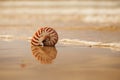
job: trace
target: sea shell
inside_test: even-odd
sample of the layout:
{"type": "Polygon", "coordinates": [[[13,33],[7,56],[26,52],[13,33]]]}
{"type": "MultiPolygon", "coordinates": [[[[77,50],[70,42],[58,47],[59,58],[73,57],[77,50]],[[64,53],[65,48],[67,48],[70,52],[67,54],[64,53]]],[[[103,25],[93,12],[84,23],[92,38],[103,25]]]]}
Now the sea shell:
{"type": "Polygon", "coordinates": [[[42,63],[40,64],[51,64],[56,57],[57,53],[57,51],[55,47],[51,47],[47,46],[44,47],[40,46],[31,46],[32,53],[35,58],[39,61],[42,63]]]}
{"type": "Polygon", "coordinates": [[[39,45],[44,46],[55,46],[56,42],[57,44],[58,39],[58,35],[56,31],[52,28],[48,27],[45,27],[38,29],[33,36],[31,42],[32,45],[39,46],[39,45]]]}

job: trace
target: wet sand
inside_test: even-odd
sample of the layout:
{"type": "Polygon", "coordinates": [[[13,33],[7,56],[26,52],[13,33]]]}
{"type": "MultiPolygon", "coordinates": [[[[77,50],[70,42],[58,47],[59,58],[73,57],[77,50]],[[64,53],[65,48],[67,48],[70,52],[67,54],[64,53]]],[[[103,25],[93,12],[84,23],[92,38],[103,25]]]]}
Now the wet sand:
{"type": "Polygon", "coordinates": [[[75,27],[73,28],[69,27],[68,29],[63,29],[59,27],[52,27],[58,32],[59,36],[59,40],[56,46],[57,47],[33,47],[30,45],[30,41],[31,37],[33,34],[38,28],[39,27],[11,27],[7,26],[9,27],[0,27],[0,34],[1,32],[0,39],[0,79],[3,80],[36,80],[40,79],[45,80],[82,80],[119,80],[120,78],[119,73],[120,75],[120,47],[119,43],[120,39],[119,35],[120,33],[119,31],[99,30],[90,30],[86,29],[82,30],[75,27]],[[97,44],[100,42],[105,43],[105,45],[97,44]],[[96,44],[99,46],[94,46],[94,44],[96,44]],[[115,44],[113,46],[113,43],[117,43],[115,44]],[[64,40],[68,40],[69,41],[64,41],[64,40]],[[77,43],[76,41],[77,38],[77,43]]]}
{"type": "Polygon", "coordinates": [[[120,53],[115,51],[111,51],[110,49],[97,48],[93,48],[84,46],[68,46],[58,45],[54,48],[45,49],[45,48],[40,49],[40,47],[37,51],[42,54],[37,54],[42,57],[44,58],[42,59],[38,58],[40,59],[35,58],[38,57],[32,53],[32,49],[29,42],[27,41],[16,40],[16,41],[7,42],[5,41],[1,41],[0,44],[0,79],[3,80],[31,80],[35,79],[36,80],[40,79],[45,80],[62,80],[87,80],[119,80],[120,78],[119,73],[120,75],[120,53]],[[51,60],[50,64],[49,61],[50,59],[43,54],[48,54],[49,50],[52,52],[49,57],[55,57],[51,60]],[[44,59],[46,59],[47,57],[48,61],[44,59]]]}

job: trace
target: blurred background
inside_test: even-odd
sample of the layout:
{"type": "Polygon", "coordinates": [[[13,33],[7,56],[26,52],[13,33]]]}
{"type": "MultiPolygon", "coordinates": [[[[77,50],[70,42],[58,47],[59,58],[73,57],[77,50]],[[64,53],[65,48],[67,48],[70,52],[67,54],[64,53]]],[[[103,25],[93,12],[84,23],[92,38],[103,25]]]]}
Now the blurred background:
{"type": "Polygon", "coordinates": [[[78,26],[83,23],[97,24],[97,25],[102,23],[103,24],[119,24],[120,22],[120,1],[118,0],[0,0],[0,26],[29,26],[38,25],[42,26],[43,25],[47,25],[58,26],[59,23],[59,27],[64,26],[78,26]]]}
{"type": "MultiPolygon", "coordinates": [[[[98,30],[120,30],[119,27],[120,29],[120,1],[118,0],[0,0],[0,38],[6,37],[10,37],[10,35],[21,36],[25,38],[27,37],[27,38],[31,36],[39,27],[48,26],[52,27],[58,30],[65,29],[73,30],[74,29],[82,29],[87,30],[85,29],[98,30]]],[[[79,32],[78,35],[80,34],[79,32]]]]}

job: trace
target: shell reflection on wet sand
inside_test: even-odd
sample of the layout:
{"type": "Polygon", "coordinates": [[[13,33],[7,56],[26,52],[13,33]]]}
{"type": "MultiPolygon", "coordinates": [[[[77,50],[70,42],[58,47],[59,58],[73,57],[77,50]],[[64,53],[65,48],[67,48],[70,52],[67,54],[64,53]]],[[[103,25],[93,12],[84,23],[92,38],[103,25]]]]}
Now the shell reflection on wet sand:
{"type": "Polygon", "coordinates": [[[40,64],[51,64],[56,57],[57,53],[57,51],[55,47],[50,47],[46,46],[48,47],[36,46],[31,46],[32,53],[35,58],[39,61],[42,63],[40,64]]]}

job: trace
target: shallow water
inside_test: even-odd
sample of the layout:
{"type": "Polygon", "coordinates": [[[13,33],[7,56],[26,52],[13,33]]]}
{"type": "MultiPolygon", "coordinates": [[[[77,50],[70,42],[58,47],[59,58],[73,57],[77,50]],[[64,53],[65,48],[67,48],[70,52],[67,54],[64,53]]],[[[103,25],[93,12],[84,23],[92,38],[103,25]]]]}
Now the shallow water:
{"type": "Polygon", "coordinates": [[[18,40],[9,42],[3,41],[1,41],[0,44],[0,79],[4,80],[11,79],[15,80],[28,79],[32,80],[35,79],[44,79],[57,80],[55,79],[62,80],[60,79],[67,80],[71,80],[75,79],[77,80],[81,79],[86,80],[95,80],[99,78],[99,80],[103,79],[104,80],[108,79],[111,80],[119,80],[120,78],[119,76],[120,72],[120,53],[115,51],[111,51],[110,49],[97,48],[82,46],[71,46],[57,45],[55,48],[57,49],[51,48],[47,49],[43,47],[41,48],[37,47],[37,49],[34,48],[38,54],[37,55],[32,53],[33,48],[31,48],[30,43],[26,41],[25,41],[18,40]],[[49,50],[53,53],[48,53],[49,52],[49,50]],[[47,54],[48,54],[50,55],[48,56],[47,54]],[[39,57],[39,58],[36,57],[40,56],[39,57]]]}
{"type": "MultiPolygon", "coordinates": [[[[120,31],[116,30],[113,31],[109,30],[99,30],[89,29],[91,30],[85,29],[81,29],[69,27],[66,29],[62,29],[58,27],[52,27],[55,28],[59,35],[59,38],[58,45],[75,46],[73,45],[82,46],[80,45],[84,46],[95,47],[108,48],[113,50],[120,51],[120,36],[119,38],[120,31]]],[[[0,38],[1,41],[5,41],[9,42],[13,41],[20,40],[30,41],[32,36],[37,29],[39,28],[37,27],[25,27],[27,28],[22,27],[18,28],[14,27],[5,27],[7,28],[1,27],[0,32],[1,33],[0,38]],[[34,29],[36,28],[36,30],[34,29]]]]}

